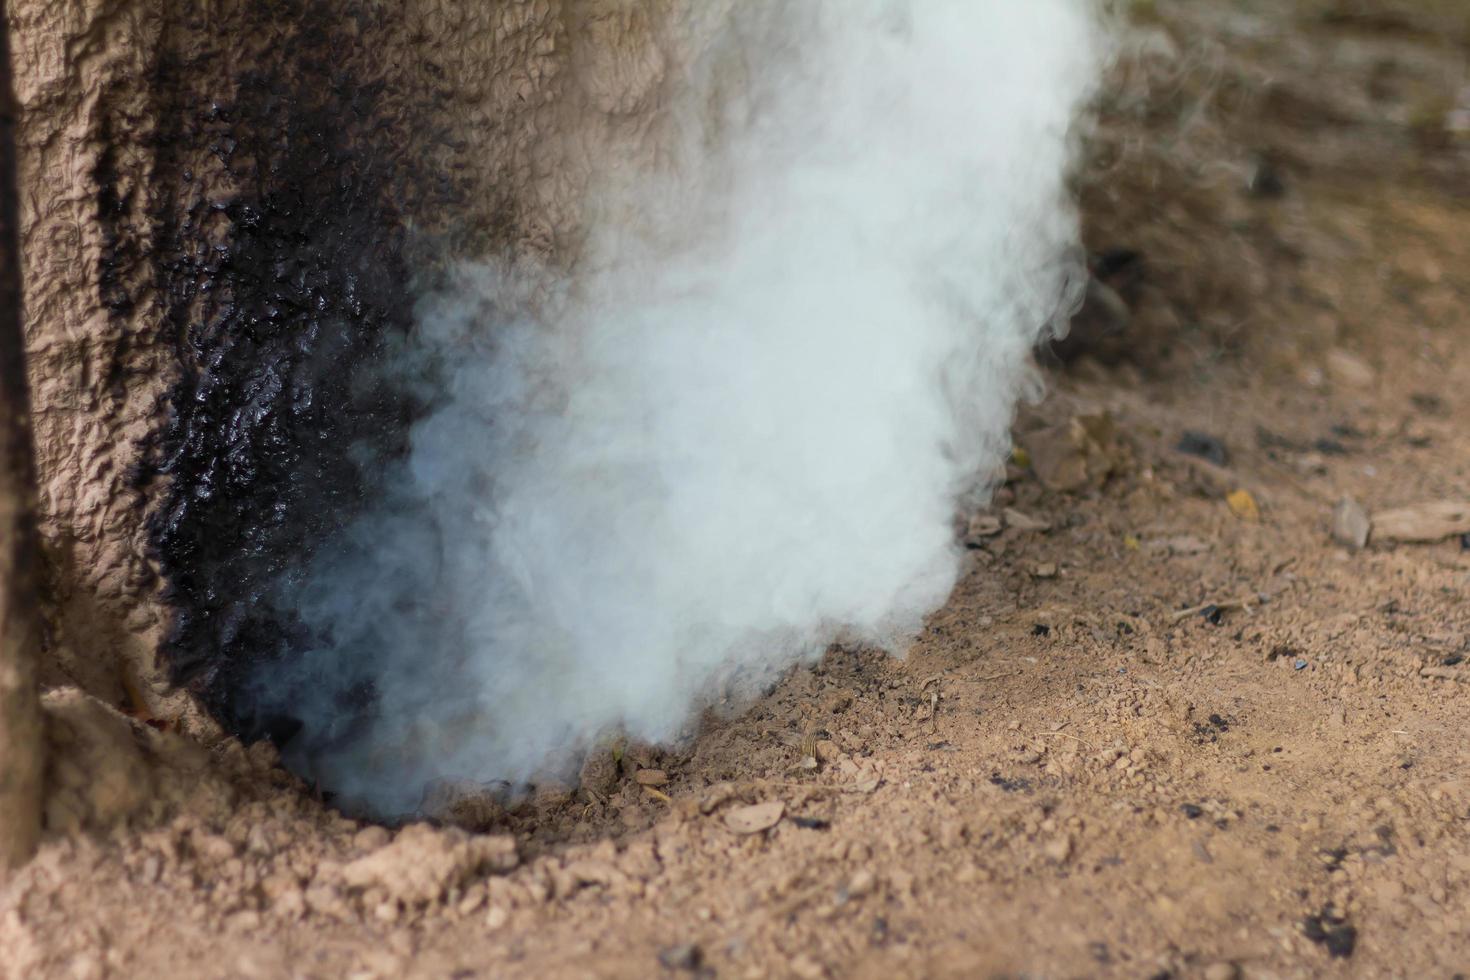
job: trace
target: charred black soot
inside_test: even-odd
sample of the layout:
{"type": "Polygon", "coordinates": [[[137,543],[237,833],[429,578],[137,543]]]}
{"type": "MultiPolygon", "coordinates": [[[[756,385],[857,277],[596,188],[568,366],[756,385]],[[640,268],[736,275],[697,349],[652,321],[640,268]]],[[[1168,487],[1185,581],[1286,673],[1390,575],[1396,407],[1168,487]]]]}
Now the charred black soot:
{"type": "MultiPolygon", "coordinates": [[[[168,425],[150,448],[151,473],[166,476],[168,490],[148,531],[177,619],[164,648],[176,681],[192,689],[221,723],[246,738],[290,739],[300,720],[266,714],[253,702],[247,678],[263,664],[297,656],[308,639],[301,624],[274,597],[282,582],[375,498],[387,463],[405,452],[409,427],[420,410],[402,388],[386,381],[383,365],[410,328],[412,296],[403,218],[395,204],[402,132],[385,125],[378,104],[383,89],[342,66],[336,4],[269,2],[240,15],[257,23],[218,25],[198,20],[169,27],[158,66],[157,276],[183,375],[167,397],[168,425]],[[230,38],[263,37],[256,50],[244,55],[222,49],[230,38]],[[213,49],[197,39],[220,37],[213,49]]],[[[368,703],[371,690],[351,694],[368,703]]]]}

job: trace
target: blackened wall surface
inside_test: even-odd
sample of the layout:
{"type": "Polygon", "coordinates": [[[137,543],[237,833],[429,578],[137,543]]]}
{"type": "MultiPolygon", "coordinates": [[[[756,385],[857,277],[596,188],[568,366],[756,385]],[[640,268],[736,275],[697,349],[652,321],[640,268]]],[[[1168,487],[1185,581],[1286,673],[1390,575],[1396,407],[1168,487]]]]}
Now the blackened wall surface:
{"type": "Polygon", "coordinates": [[[229,18],[201,10],[166,33],[156,85],[160,126],[158,163],[159,285],[181,369],[153,462],[168,488],[151,521],[153,541],[177,616],[164,648],[176,681],[188,684],[227,726],[252,733],[258,726],[240,680],[261,659],[291,655],[291,624],[275,591],[283,573],[341,527],[375,490],[375,481],[402,448],[413,409],[381,366],[411,324],[413,285],[405,255],[402,170],[417,136],[411,126],[383,124],[384,80],[360,77],[348,52],[382,30],[363,9],[349,15],[314,0],[263,3],[229,18]],[[214,45],[172,44],[174,33],[217,38],[214,45]]]}

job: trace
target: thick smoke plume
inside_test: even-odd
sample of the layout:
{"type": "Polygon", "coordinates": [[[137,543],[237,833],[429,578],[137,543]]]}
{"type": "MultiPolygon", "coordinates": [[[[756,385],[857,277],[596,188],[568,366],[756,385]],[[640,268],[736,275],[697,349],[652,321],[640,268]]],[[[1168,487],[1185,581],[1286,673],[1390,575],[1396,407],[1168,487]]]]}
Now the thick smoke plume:
{"type": "Polygon", "coordinates": [[[289,749],[296,766],[357,805],[387,815],[412,811],[426,782],[440,776],[522,786],[613,731],[656,742],[676,737],[700,704],[739,692],[844,637],[897,650],[953,587],[960,564],[951,529],[956,503],[1003,460],[1014,403],[1027,383],[1030,348],[1068,310],[1077,229],[1065,186],[1074,117],[1096,72],[1096,26],[1081,0],[815,0],[735,5],[668,85],[669,142],[657,164],[611,159],[588,204],[588,240],[571,274],[490,261],[462,268],[422,306],[414,349],[403,351],[403,383],[431,383],[436,409],[414,430],[412,454],[384,500],[332,549],[295,575],[282,595],[318,642],[300,663],[261,674],[261,697],[306,722],[289,749]]]}

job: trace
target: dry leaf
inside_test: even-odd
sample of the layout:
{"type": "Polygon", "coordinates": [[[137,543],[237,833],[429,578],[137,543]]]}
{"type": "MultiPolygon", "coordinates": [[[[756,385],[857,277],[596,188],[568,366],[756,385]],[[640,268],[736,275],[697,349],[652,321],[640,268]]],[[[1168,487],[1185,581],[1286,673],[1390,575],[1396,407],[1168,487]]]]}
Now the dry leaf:
{"type": "Polygon", "coordinates": [[[1383,512],[1375,515],[1372,522],[1374,540],[1381,542],[1431,543],[1460,534],[1470,533],[1470,501],[1437,501],[1383,512]]]}
{"type": "Polygon", "coordinates": [[[724,820],[728,829],[737,834],[755,834],[774,827],[781,819],[784,813],[785,804],[781,801],[771,801],[765,803],[741,807],[731,810],[725,814],[724,820]]]}
{"type": "Polygon", "coordinates": [[[1259,507],[1254,497],[1247,489],[1237,489],[1227,495],[1227,502],[1231,510],[1238,518],[1250,522],[1259,522],[1261,517],[1259,507]]]}

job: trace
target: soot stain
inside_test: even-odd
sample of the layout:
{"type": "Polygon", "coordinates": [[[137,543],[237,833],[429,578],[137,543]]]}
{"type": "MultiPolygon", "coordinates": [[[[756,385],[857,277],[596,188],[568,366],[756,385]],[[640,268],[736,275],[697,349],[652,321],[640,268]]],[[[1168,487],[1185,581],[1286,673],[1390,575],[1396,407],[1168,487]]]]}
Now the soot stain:
{"type": "MultiPolygon", "coordinates": [[[[148,531],[176,618],[163,649],[176,683],[189,687],[227,728],[248,738],[290,739],[300,721],[266,714],[253,700],[247,679],[264,664],[297,656],[310,638],[274,595],[285,581],[374,498],[388,462],[406,451],[408,429],[419,409],[402,389],[385,381],[384,363],[410,329],[412,300],[403,218],[394,202],[403,133],[387,126],[379,109],[384,86],[356,77],[341,57],[343,21],[325,5],[273,1],[243,15],[266,42],[253,59],[191,46],[188,59],[165,50],[157,71],[159,135],[156,269],[183,375],[167,397],[168,422],[149,450],[151,473],[167,477],[167,489],[148,531]],[[228,79],[212,66],[219,63],[249,65],[228,79]]],[[[199,21],[185,26],[192,36],[243,37],[199,21]]]]}

